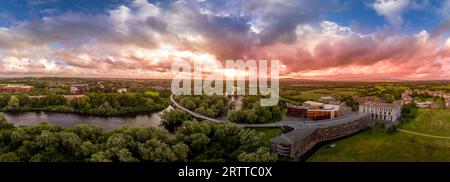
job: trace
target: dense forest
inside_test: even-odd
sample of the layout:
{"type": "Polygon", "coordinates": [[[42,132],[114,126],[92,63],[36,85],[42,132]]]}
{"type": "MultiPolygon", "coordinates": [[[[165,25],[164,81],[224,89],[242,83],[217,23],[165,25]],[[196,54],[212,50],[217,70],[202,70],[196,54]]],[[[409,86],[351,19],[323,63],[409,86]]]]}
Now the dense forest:
{"type": "Polygon", "coordinates": [[[56,94],[50,94],[40,98],[35,98],[31,99],[28,95],[24,94],[18,95],[4,95],[0,96],[0,111],[7,112],[30,111],[68,112],[92,115],[101,115],[106,116],[123,115],[139,113],[144,113],[161,110],[167,107],[170,103],[169,99],[143,93],[89,93],[83,97],[72,100],[65,99],[64,96],[56,94]]]}
{"type": "MultiPolygon", "coordinates": [[[[282,107],[279,105],[267,107],[262,107],[259,102],[260,98],[256,96],[246,96],[243,100],[243,106],[241,110],[233,110],[229,112],[228,116],[228,120],[232,122],[241,123],[255,124],[262,123],[268,123],[282,120],[282,107]]],[[[281,104],[281,102],[278,103],[281,104]]]]}
{"type": "Polygon", "coordinates": [[[4,115],[0,112],[0,161],[20,161],[41,162],[45,161],[54,162],[68,161],[101,162],[126,162],[149,161],[157,162],[176,161],[241,161],[250,162],[277,161],[277,155],[269,151],[269,142],[264,139],[264,134],[255,132],[255,130],[245,129],[233,124],[202,122],[185,122],[178,128],[176,138],[170,140],[167,130],[155,127],[141,128],[135,128],[125,127],[111,131],[104,131],[100,128],[95,126],[80,125],[70,128],[52,125],[46,122],[33,126],[26,126],[16,127],[5,119],[4,115]]]}

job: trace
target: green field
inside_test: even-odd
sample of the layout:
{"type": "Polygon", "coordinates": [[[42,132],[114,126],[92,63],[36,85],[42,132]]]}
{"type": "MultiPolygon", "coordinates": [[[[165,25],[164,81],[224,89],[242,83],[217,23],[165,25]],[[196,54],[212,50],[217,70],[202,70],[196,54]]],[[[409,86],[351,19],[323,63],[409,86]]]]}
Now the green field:
{"type": "Polygon", "coordinates": [[[155,96],[160,96],[160,92],[154,91],[147,91],[144,93],[150,95],[155,96]]]}
{"type": "Polygon", "coordinates": [[[450,110],[441,110],[423,109],[419,109],[418,111],[418,115],[415,119],[415,120],[401,125],[400,128],[408,130],[427,134],[443,136],[450,136],[450,110]]]}
{"type": "Polygon", "coordinates": [[[388,134],[383,132],[364,132],[355,136],[335,142],[337,147],[333,148],[329,148],[325,146],[321,148],[306,161],[318,162],[323,161],[323,162],[354,161],[366,162],[370,161],[377,162],[398,162],[402,161],[406,162],[423,161],[421,162],[430,161],[450,161],[450,140],[428,138],[419,136],[415,136],[398,132],[392,134],[388,134]]]}
{"type": "MultiPolygon", "coordinates": [[[[373,129],[361,133],[354,136],[337,141],[335,148],[330,148],[326,146],[322,147],[314,154],[307,161],[325,161],[329,162],[334,161],[386,161],[390,162],[403,161],[450,161],[450,140],[446,139],[439,139],[413,135],[412,134],[397,132],[390,134],[384,132],[379,129],[373,129]]],[[[450,136],[450,112],[446,110],[440,110],[420,109],[417,118],[410,122],[403,124],[400,128],[412,131],[433,135],[446,136],[450,136]]]]}
{"type": "Polygon", "coordinates": [[[323,96],[331,96],[336,98],[337,97],[343,97],[355,95],[357,94],[357,90],[355,89],[335,88],[333,89],[317,89],[301,91],[300,92],[299,94],[288,94],[290,95],[289,98],[296,100],[300,99],[301,100],[318,100],[323,96]]]}

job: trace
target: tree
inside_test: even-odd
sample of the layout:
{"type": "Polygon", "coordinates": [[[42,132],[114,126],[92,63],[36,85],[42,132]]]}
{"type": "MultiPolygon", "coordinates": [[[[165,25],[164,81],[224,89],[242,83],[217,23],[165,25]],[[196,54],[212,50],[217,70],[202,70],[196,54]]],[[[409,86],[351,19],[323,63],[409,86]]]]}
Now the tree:
{"type": "Polygon", "coordinates": [[[2,114],[0,111],[0,129],[7,129],[14,128],[14,125],[13,124],[8,122],[3,112],[2,114]]]}
{"type": "Polygon", "coordinates": [[[174,110],[166,111],[161,115],[162,122],[168,130],[173,131],[184,122],[190,120],[191,118],[191,116],[185,112],[181,110],[177,109],[172,109],[174,110]]]}
{"type": "Polygon", "coordinates": [[[163,162],[167,162],[174,161],[178,160],[177,157],[170,147],[165,143],[164,143],[159,140],[155,139],[150,139],[152,140],[148,140],[144,143],[139,144],[138,147],[138,151],[142,159],[147,160],[145,161],[163,162]]]}
{"type": "Polygon", "coordinates": [[[94,111],[92,112],[104,115],[113,115],[117,113],[118,111],[114,108],[111,106],[110,105],[108,101],[106,101],[106,102],[99,106],[98,108],[94,109],[94,111]]]}
{"type": "Polygon", "coordinates": [[[6,111],[16,111],[20,109],[20,104],[19,100],[16,96],[12,96],[8,102],[8,104],[5,108],[6,111]]]}
{"type": "Polygon", "coordinates": [[[248,153],[246,152],[241,153],[238,157],[238,160],[241,162],[276,162],[278,158],[276,154],[272,153],[271,153],[269,149],[265,147],[261,147],[255,152],[248,153]]]}
{"type": "Polygon", "coordinates": [[[20,161],[20,159],[16,153],[14,152],[10,152],[0,155],[0,162],[16,162],[20,161]]]}

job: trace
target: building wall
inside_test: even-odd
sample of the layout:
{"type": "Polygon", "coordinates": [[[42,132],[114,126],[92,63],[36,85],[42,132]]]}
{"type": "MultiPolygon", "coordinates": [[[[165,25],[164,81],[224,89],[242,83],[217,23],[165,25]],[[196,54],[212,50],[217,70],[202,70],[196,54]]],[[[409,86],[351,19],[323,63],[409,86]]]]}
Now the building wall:
{"type": "Polygon", "coordinates": [[[401,107],[394,109],[386,107],[375,106],[365,105],[360,105],[359,108],[359,113],[365,113],[369,114],[369,119],[375,119],[380,120],[396,122],[400,116],[401,112],[401,107]]]}
{"type": "Polygon", "coordinates": [[[307,115],[307,109],[305,108],[306,109],[298,108],[288,107],[288,109],[286,115],[296,117],[306,117],[307,115]]]}

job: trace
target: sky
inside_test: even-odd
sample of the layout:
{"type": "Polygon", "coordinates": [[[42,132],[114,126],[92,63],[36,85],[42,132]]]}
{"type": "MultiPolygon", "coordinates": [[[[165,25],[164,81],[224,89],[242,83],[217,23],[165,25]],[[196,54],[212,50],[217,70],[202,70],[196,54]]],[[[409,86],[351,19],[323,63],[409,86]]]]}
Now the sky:
{"type": "Polygon", "coordinates": [[[3,0],[0,3],[0,77],[44,76],[142,78],[172,78],[171,66],[174,61],[181,60],[191,63],[199,61],[214,67],[228,60],[279,60],[282,66],[281,77],[299,79],[344,80],[450,80],[450,0],[244,0],[181,0],[175,1],[153,0],[3,0]]]}

